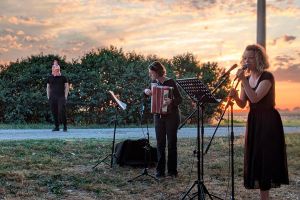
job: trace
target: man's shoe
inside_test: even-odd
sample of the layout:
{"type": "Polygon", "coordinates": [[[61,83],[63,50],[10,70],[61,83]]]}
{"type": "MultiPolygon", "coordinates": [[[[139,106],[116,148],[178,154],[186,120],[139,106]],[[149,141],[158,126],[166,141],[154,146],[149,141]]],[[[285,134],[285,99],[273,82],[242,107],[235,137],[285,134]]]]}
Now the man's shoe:
{"type": "Polygon", "coordinates": [[[60,128],[56,127],[51,130],[53,131],[59,131],[59,129],[60,128]]]}
{"type": "Polygon", "coordinates": [[[67,127],[64,127],[63,130],[63,132],[67,132],[67,127]]]}
{"type": "Polygon", "coordinates": [[[175,179],[178,175],[178,172],[168,172],[167,176],[174,177],[175,179]]]}
{"type": "Polygon", "coordinates": [[[156,172],[156,176],[155,174],[156,178],[160,179],[159,178],[165,177],[165,173],[160,172],[156,172]]]}

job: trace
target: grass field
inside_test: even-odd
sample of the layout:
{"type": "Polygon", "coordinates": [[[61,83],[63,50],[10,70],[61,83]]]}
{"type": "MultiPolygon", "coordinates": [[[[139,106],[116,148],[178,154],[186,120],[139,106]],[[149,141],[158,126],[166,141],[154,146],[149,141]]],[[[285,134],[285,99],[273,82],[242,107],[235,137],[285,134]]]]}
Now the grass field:
{"type": "MultiPolygon", "coordinates": [[[[142,173],[143,167],[121,167],[116,165],[112,168],[102,163],[94,171],[92,168],[99,158],[102,158],[110,152],[111,145],[110,141],[90,139],[84,140],[38,140],[16,141],[1,141],[0,156],[1,161],[0,168],[0,199],[68,199],[73,200],[80,199],[162,199],[179,199],[195,181],[197,173],[196,158],[192,153],[196,146],[196,139],[182,139],[178,140],[179,164],[178,162],[179,176],[175,178],[168,177],[156,182],[145,176],[131,183],[126,181],[142,173]]],[[[230,195],[230,174],[228,170],[228,138],[215,138],[209,152],[205,155],[204,172],[204,183],[208,191],[224,199],[226,194],[228,200],[230,195]]],[[[273,200],[299,199],[300,192],[300,134],[287,134],[286,137],[290,183],[279,188],[271,190],[271,196],[273,200]]],[[[259,199],[259,194],[257,190],[244,190],[242,179],[243,167],[243,136],[235,138],[235,195],[236,199],[259,199]]],[[[155,168],[150,168],[148,172],[154,174],[155,168]]],[[[152,146],[155,146],[155,142],[151,141],[152,146]]],[[[197,191],[195,187],[193,192],[197,191]]]]}

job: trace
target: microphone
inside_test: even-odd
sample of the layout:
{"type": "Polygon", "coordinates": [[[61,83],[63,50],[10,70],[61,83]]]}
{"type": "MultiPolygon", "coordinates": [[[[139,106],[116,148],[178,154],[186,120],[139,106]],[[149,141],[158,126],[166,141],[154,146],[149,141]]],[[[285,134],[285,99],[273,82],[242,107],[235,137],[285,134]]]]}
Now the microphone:
{"type": "Polygon", "coordinates": [[[146,101],[145,103],[147,96],[143,91],[143,94],[141,96],[141,100],[140,109],[139,110],[141,115],[143,115],[145,110],[145,105],[146,101]]]}
{"type": "Polygon", "coordinates": [[[144,103],[141,107],[141,111],[144,112],[145,108],[144,103]]]}
{"type": "Polygon", "coordinates": [[[143,116],[145,108],[144,104],[143,103],[140,109],[140,114],[143,116]]]}
{"type": "Polygon", "coordinates": [[[228,71],[223,74],[220,78],[222,78],[230,74],[231,71],[235,69],[238,65],[236,64],[232,65],[228,70],[228,71]]]}
{"type": "MultiPolygon", "coordinates": [[[[244,71],[248,68],[249,64],[247,63],[243,65],[242,70],[244,71]]],[[[239,77],[236,76],[234,80],[234,81],[239,77]]]]}
{"type": "Polygon", "coordinates": [[[242,70],[246,70],[248,68],[249,64],[247,63],[245,63],[242,68],[242,70]]]}

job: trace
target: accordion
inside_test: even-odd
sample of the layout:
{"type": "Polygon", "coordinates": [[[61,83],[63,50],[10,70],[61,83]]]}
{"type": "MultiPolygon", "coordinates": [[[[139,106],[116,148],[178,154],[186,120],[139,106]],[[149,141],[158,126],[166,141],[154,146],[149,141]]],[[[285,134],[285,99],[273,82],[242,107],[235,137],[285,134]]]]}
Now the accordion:
{"type": "Polygon", "coordinates": [[[151,86],[151,90],[152,94],[151,99],[151,113],[160,114],[167,114],[169,111],[169,109],[167,105],[165,105],[165,101],[167,97],[168,98],[172,99],[173,97],[173,87],[165,86],[160,86],[155,83],[152,83],[151,86]]]}

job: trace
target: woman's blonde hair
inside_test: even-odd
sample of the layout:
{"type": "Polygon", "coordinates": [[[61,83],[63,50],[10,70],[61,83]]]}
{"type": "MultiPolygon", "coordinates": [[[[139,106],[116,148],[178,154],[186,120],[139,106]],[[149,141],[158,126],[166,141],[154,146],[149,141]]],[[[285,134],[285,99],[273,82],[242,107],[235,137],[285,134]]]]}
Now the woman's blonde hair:
{"type": "MultiPolygon", "coordinates": [[[[244,52],[247,51],[253,51],[255,56],[256,64],[256,68],[259,72],[263,72],[265,69],[269,68],[269,64],[268,57],[267,55],[264,47],[258,44],[251,44],[253,45],[249,45],[246,47],[244,52]]],[[[241,64],[245,64],[243,62],[243,58],[242,57],[241,64]]]]}

